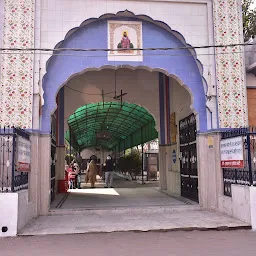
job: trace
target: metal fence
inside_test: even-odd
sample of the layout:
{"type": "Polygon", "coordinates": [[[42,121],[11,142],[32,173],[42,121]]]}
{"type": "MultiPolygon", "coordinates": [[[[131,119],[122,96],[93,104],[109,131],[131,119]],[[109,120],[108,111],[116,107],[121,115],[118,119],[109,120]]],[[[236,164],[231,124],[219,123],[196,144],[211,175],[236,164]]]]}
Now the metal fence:
{"type": "MultiPolygon", "coordinates": [[[[25,144],[30,144],[30,134],[21,129],[17,128],[9,128],[3,127],[5,128],[0,128],[0,193],[14,192],[28,188],[28,172],[22,172],[22,166],[18,164],[17,159],[18,161],[18,154],[22,153],[26,154],[30,153],[30,148],[26,151],[22,148],[28,146],[25,144]]],[[[30,159],[30,155],[25,157],[30,159]]]]}
{"type": "Polygon", "coordinates": [[[235,129],[223,132],[221,138],[224,139],[239,137],[242,137],[243,142],[243,146],[244,162],[243,168],[223,168],[224,195],[232,197],[231,184],[238,184],[248,186],[256,186],[256,132],[255,128],[251,127],[249,128],[235,129]]]}

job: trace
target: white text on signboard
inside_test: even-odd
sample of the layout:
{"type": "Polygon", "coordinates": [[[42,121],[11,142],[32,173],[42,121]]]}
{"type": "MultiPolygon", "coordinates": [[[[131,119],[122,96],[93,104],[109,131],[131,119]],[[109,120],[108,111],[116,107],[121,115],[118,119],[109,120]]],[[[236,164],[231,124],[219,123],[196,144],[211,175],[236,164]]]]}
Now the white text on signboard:
{"type": "Polygon", "coordinates": [[[234,138],[230,138],[221,140],[220,146],[221,158],[221,167],[224,168],[244,168],[244,146],[243,137],[236,137],[234,138]]]}
{"type": "Polygon", "coordinates": [[[18,137],[17,140],[17,155],[16,170],[21,172],[25,172],[30,171],[31,155],[31,142],[21,137],[18,137]]]}

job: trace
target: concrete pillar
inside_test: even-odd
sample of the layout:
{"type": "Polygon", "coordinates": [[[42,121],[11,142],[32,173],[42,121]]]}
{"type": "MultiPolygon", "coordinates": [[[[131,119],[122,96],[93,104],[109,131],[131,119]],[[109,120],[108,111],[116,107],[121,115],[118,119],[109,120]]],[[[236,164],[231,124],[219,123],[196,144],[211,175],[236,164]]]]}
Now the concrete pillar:
{"type": "Polygon", "coordinates": [[[177,144],[174,144],[167,147],[166,156],[166,167],[167,165],[166,170],[167,188],[168,192],[177,196],[180,196],[181,194],[181,183],[180,170],[179,153],[178,149],[177,144]]]}
{"type": "Polygon", "coordinates": [[[161,190],[165,190],[167,189],[167,185],[166,172],[167,171],[166,164],[167,163],[166,158],[166,150],[167,146],[159,145],[159,185],[161,190]]]}
{"type": "Polygon", "coordinates": [[[65,177],[65,152],[66,154],[65,146],[57,146],[56,149],[57,158],[56,165],[56,181],[61,180],[63,180],[65,177]]]}
{"type": "Polygon", "coordinates": [[[207,133],[203,134],[199,134],[197,137],[197,147],[198,169],[198,175],[199,197],[199,203],[202,208],[212,210],[210,209],[217,210],[218,208],[218,198],[223,195],[223,187],[222,170],[220,164],[220,134],[216,133],[207,133]]]}
{"type": "Polygon", "coordinates": [[[39,151],[40,171],[40,185],[38,188],[40,192],[40,197],[39,214],[42,215],[47,215],[49,211],[50,205],[50,176],[51,156],[51,139],[50,134],[42,134],[44,135],[40,135],[39,146],[39,151]]]}
{"type": "Polygon", "coordinates": [[[34,130],[38,130],[40,127],[40,118],[39,114],[40,110],[40,95],[34,93],[33,98],[33,120],[32,118],[33,124],[32,123],[33,127],[34,130]]]}
{"type": "Polygon", "coordinates": [[[35,205],[36,217],[39,213],[40,191],[40,183],[41,185],[40,178],[40,174],[39,145],[39,134],[31,134],[30,138],[31,142],[31,171],[29,174],[29,187],[28,185],[29,191],[29,202],[31,202],[35,203],[35,205]]]}

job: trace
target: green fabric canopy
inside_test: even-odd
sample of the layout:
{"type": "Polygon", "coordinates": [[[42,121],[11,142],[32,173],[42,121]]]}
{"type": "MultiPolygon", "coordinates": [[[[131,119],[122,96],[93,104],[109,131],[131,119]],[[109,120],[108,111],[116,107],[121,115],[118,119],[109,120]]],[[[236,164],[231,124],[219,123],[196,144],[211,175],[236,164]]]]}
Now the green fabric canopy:
{"type": "Polygon", "coordinates": [[[101,103],[89,104],[79,108],[69,117],[68,122],[70,129],[66,134],[66,140],[75,148],[80,151],[89,147],[101,147],[114,150],[119,151],[144,143],[157,138],[158,134],[155,128],[155,122],[153,117],[146,109],[135,104],[124,103],[116,102],[99,102],[101,103]],[[71,142],[70,139],[70,134],[71,136],[71,142]]]}

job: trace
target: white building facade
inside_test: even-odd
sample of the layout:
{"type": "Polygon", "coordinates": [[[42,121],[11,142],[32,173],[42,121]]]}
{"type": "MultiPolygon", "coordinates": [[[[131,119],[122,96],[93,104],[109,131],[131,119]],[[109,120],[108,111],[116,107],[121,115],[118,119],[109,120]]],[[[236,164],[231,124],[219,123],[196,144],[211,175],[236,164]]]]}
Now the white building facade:
{"type": "MultiPolygon", "coordinates": [[[[5,0],[0,2],[0,10],[4,21],[0,23],[0,45],[3,49],[0,56],[1,80],[0,97],[0,126],[17,126],[32,132],[31,169],[29,176],[29,189],[13,199],[15,203],[23,199],[22,209],[15,209],[18,213],[17,225],[14,234],[33,217],[48,214],[50,205],[51,117],[57,108],[58,118],[57,159],[64,159],[64,134],[68,129],[67,120],[78,108],[88,104],[102,101],[101,91],[112,92],[116,83],[118,91],[123,90],[126,94],[124,101],[144,107],[154,118],[159,136],[160,168],[160,188],[176,195],[182,194],[182,185],[181,164],[184,153],[181,141],[182,120],[195,124],[197,135],[194,141],[187,142],[194,146],[196,177],[196,197],[203,208],[224,212],[251,224],[251,210],[247,196],[251,193],[249,188],[236,186],[233,198],[224,197],[222,171],[220,164],[220,130],[238,128],[248,126],[247,99],[245,77],[245,67],[243,41],[241,4],[239,0],[143,0],[139,1],[127,0],[28,0],[21,1],[5,0]],[[117,48],[125,31],[135,50],[123,53],[112,50],[117,48]],[[171,139],[171,113],[175,113],[177,132],[175,142],[171,139]]],[[[57,170],[56,179],[63,179],[64,161],[57,161],[57,170]]]]}

